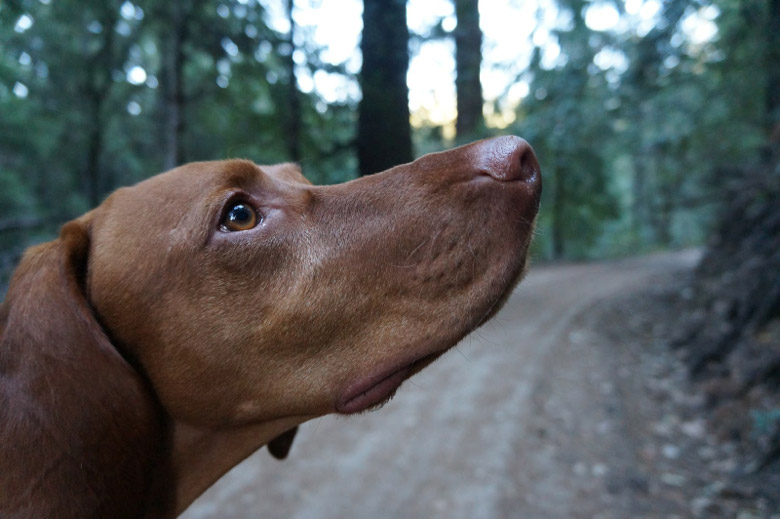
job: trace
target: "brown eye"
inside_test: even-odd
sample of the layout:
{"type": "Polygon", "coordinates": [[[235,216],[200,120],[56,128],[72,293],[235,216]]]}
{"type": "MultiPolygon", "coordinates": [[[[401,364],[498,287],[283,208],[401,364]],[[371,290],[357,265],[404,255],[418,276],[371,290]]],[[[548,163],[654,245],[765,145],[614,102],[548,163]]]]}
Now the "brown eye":
{"type": "Polygon", "coordinates": [[[256,213],[253,208],[246,204],[242,203],[237,203],[232,205],[225,215],[220,225],[221,230],[228,232],[244,231],[254,228],[258,222],[258,218],[256,213]]]}

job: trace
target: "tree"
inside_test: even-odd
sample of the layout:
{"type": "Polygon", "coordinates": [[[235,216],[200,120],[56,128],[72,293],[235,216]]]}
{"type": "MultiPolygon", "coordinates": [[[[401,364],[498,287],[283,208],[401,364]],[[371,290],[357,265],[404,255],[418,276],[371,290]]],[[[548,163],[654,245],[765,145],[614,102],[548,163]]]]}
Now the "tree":
{"type": "Polygon", "coordinates": [[[536,48],[529,69],[533,76],[530,89],[534,94],[521,104],[518,122],[512,130],[530,139],[542,164],[545,186],[539,227],[549,230],[542,233],[538,242],[547,249],[543,253],[553,258],[587,256],[599,239],[604,221],[618,216],[617,205],[611,188],[610,173],[607,167],[607,144],[611,135],[611,119],[605,115],[605,104],[610,95],[604,72],[593,69],[592,62],[600,44],[585,24],[582,14],[583,2],[579,0],[568,0],[560,5],[571,12],[571,27],[554,31],[566,61],[552,69],[542,67],[541,50],[536,48]]]}
{"type": "MultiPolygon", "coordinates": [[[[114,173],[119,169],[108,166],[107,154],[113,143],[112,126],[126,113],[125,106],[116,96],[123,86],[116,78],[123,77],[122,67],[135,36],[132,24],[119,18],[119,2],[113,1],[87,6],[67,0],[47,4],[35,2],[16,13],[4,10],[1,48],[14,67],[6,69],[12,85],[16,82],[25,85],[24,94],[16,105],[17,114],[27,113],[28,121],[23,125],[24,143],[11,154],[18,156],[23,149],[25,167],[47,221],[59,222],[81,212],[91,204],[96,204],[104,194],[115,186],[114,173]],[[8,30],[18,20],[28,20],[22,29],[8,30]],[[125,24],[120,32],[119,23],[125,24]],[[18,62],[20,55],[24,64],[18,62]]],[[[15,124],[23,121],[4,111],[4,124],[15,124]]]]}
{"type": "Polygon", "coordinates": [[[288,38],[289,54],[285,59],[286,76],[287,84],[287,109],[285,125],[285,134],[289,157],[293,161],[298,162],[302,159],[301,142],[301,104],[298,90],[297,81],[295,57],[296,46],[294,37],[295,35],[296,23],[293,15],[294,9],[294,0],[287,0],[287,16],[290,26],[288,38]]]}
{"type": "Polygon", "coordinates": [[[456,82],[457,112],[456,131],[458,138],[462,141],[482,126],[483,122],[482,108],[483,102],[480,78],[482,33],[479,24],[478,0],[455,0],[457,26],[455,30],[456,60],[456,82]]]}
{"type": "Polygon", "coordinates": [[[364,0],[363,27],[361,46],[363,61],[360,77],[362,96],[359,106],[357,140],[359,172],[364,175],[378,172],[398,164],[408,162],[413,158],[409,118],[408,89],[406,78],[409,61],[408,43],[409,35],[406,18],[406,0],[364,0]]]}
{"type": "Polygon", "coordinates": [[[768,121],[767,122],[770,138],[771,146],[776,154],[780,146],[780,0],[768,0],[769,19],[767,30],[767,62],[765,68],[768,76],[766,100],[768,121]]]}
{"type": "Polygon", "coordinates": [[[161,18],[164,22],[165,30],[160,37],[164,39],[162,49],[161,80],[163,111],[163,170],[171,169],[185,162],[184,143],[184,135],[185,125],[184,121],[185,103],[183,71],[185,61],[184,47],[189,37],[188,20],[192,6],[190,1],[176,1],[160,6],[156,6],[160,11],[161,18]]]}

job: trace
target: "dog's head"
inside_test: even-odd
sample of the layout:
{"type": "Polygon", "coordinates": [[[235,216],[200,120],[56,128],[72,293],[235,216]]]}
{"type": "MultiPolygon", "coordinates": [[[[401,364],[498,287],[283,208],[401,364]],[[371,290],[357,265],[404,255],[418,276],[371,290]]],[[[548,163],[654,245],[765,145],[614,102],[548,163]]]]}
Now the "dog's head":
{"type": "Polygon", "coordinates": [[[0,451],[0,488],[0,512],[39,517],[56,515],[113,517],[149,514],[175,516],[226,471],[264,443],[277,458],[286,455],[298,423],[326,413],[356,413],[384,403],[403,382],[496,313],[524,271],[541,189],[539,168],[531,148],[519,138],[502,137],[427,156],[379,174],[332,187],[310,186],[295,165],[259,166],[245,160],[189,164],[112,194],[101,206],[63,227],[60,239],[29,249],[14,276],[0,311],[0,413],[0,443],[13,445],[0,451]]]}
{"type": "Polygon", "coordinates": [[[91,232],[87,294],[101,322],[118,346],[141,366],[164,407],[176,419],[203,425],[251,423],[286,416],[312,417],[332,412],[353,413],[375,406],[390,397],[401,382],[444,352],[496,312],[523,273],[540,195],[540,170],[531,148],[519,138],[502,137],[423,157],[414,162],[337,186],[310,186],[295,165],[259,166],[247,161],[202,162],[184,166],[115,193],[81,221],[91,232]]]}

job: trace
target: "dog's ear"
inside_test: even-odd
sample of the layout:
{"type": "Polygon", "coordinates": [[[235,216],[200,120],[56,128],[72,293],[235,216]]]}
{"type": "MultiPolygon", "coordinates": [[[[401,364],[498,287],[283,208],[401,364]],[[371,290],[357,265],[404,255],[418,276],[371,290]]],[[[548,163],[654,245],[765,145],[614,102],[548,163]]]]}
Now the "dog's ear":
{"type": "Polygon", "coordinates": [[[271,440],[268,444],[268,449],[271,455],[275,458],[281,460],[285,459],[288,455],[298,429],[297,425],[271,440]]]}
{"type": "Polygon", "coordinates": [[[6,299],[0,308],[0,433],[0,517],[135,517],[143,514],[151,477],[148,473],[160,444],[160,429],[158,408],[145,382],[112,345],[99,324],[85,296],[85,283],[89,262],[91,215],[66,224],[57,240],[37,246],[26,253],[11,281],[6,299]]]}

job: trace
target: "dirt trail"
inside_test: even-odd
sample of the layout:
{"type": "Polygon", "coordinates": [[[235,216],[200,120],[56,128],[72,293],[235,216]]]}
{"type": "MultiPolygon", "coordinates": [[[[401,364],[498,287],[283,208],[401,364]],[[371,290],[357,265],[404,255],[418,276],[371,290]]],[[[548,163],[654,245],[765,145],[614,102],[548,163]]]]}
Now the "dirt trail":
{"type": "Polygon", "coordinates": [[[353,418],[328,417],[303,425],[288,460],[277,463],[263,448],[222,479],[186,512],[184,518],[368,518],[533,519],[674,517],[689,517],[690,496],[685,495],[686,472],[696,471],[694,464],[677,471],[654,474],[647,461],[662,448],[670,460],[679,456],[668,446],[656,446],[649,420],[658,417],[637,365],[638,354],[631,345],[608,344],[598,328],[604,322],[592,319],[593,310],[608,301],[621,300],[691,267],[698,256],[691,252],[658,255],[616,262],[532,268],[503,311],[492,321],[422,373],[406,383],[393,401],[377,412],[353,418]]]}

